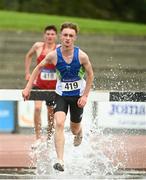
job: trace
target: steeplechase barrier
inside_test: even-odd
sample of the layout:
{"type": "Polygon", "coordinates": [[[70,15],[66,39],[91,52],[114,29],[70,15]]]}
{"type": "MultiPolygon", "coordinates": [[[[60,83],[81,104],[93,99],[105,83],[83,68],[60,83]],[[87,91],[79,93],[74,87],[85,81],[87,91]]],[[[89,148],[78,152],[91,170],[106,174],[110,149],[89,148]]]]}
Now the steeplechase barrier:
{"type": "MultiPolygon", "coordinates": [[[[146,102],[146,92],[128,91],[107,91],[95,90],[91,90],[89,96],[90,99],[96,101],[102,102],[115,101],[125,101],[142,102],[146,102]]],[[[23,101],[22,93],[22,89],[0,89],[0,100],[3,101],[23,101]]],[[[31,90],[30,96],[29,100],[44,100],[48,99],[48,92],[53,92],[53,90],[31,90]]]]}

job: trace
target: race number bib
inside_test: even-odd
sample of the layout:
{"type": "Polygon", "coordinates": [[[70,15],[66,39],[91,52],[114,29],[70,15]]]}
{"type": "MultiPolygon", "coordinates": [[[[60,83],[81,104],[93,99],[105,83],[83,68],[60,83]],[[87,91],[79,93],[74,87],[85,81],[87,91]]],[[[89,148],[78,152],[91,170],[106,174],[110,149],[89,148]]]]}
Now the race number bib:
{"type": "Polygon", "coordinates": [[[61,82],[62,87],[62,91],[70,91],[77,90],[81,88],[81,80],[77,81],[71,82],[61,82]]]}
{"type": "Polygon", "coordinates": [[[42,69],[40,76],[41,80],[56,80],[56,74],[55,70],[42,69]]]}

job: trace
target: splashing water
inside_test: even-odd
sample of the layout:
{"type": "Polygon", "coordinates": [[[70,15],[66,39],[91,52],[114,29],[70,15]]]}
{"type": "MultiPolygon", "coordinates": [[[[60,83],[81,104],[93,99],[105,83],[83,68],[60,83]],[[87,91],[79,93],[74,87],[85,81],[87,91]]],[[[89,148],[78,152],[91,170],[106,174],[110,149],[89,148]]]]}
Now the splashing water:
{"type": "Polygon", "coordinates": [[[97,115],[95,111],[98,111],[95,107],[95,102],[89,102],[84,111],[83,121],[82,126],[83,124],[83,130],[84,136],[82,144],[78,147],[73,147],[73,136],[70,131],[69,126],[69,117],[66,121],[65,134],[65,141],[66,139],[65,146],[64,158],[65,164],[65,172],[56,172],[52,167],[56,159],[56,155],[54,146],[53,137],[51,142],[42,141],[36,142],[37,149],[32,150],[31,155],[32,159],[35,159],[34,163],[36,167],[36,176],[44,175],[48,175],[52,177],[59,178],[75,177],[90,178],[96,178],[100,176],[105,176],[109,174],[114,174],[120,167],[124,168],[124,163],[119,160],[118,156],[119,150],[123,155],[126,163],[126,155],[124,147],[124,142],[122,142],[122,139],[111,134],[104,134],[104,129],[98,128],[97,123],[97,115]]]}
{"type": "Polygon", "coordinates": [[[35,174],[38,175],[51,174],[52,172],[52,164],[50,156],[51,152],[51,148],[49,147],[53,146],[48,142],[44,140],[37,140],[32,146],[30,154],[31,160],[32,158],[32,162],[31,166],[33,167],[37,167],[36,168],[35,174]]]}
{"type": "MultiPolygon", "coordinates": [[[[65,134],[66,143],[65,144],[64,160],[65,162],[65,172],[57,172],[52,168],[54,163],[56,160],[56,156],[53,139],[51,142],[41,141],[36,143],[37,148],[31,152],[31,156],[33,160],[33,162],[36,167],[36,176],[43,175],[50,175],[54,177],[64,178],[65,177],[73,177],[96,178],[100,176],[105,176],[109,174],[113,174],[117,172],[120,167],[124,169],[127,161],[127,156],[124,143],[120,136],[116,136],[112,134],[104,134],[105,129],[99,128],[97,122],[98,122],[97,105],[98,103],[95,101],[90,101],[86,106],[84,111],[83,120],[83,130],[84,136],[82,144],[78,147],[73,147],[73,137],[70,131],[69,126],[69,116],[66,121],[65,134]],[[124,162],[119,159],[119,153],[122,153],[123,158],[124,162]]],[[[112,61],[112,57],[107,60],[110,71],[103,71],[104,79],[99,88],[98,83],[99,85],[97,78],[94,79],[93,89],[107,89],[107,86],[110,86],[110,89],[115,90],[125,90],[129,89],[129,91],[133,88],[133,84],[137,86],[137,90],[139,85],[140,84],[136,84],[134,78],[131,78],[129,84],[129,80],[124,81],[121,77],[127,73],[123,72],[123,68],[121,64],[118,64],[116,68],[110,67],[110,62],[112,61]]]]}
{"type": "Polygon", "coordinates": [[[106,59],[106,67],[102,68],[97,70],[97,73],[95,70],[95,75],[93,89],[108,90],[128,91],[134,91],[132,90],[139,91],[146,88],[144,88],[144,83],[142,83],[143,76],[143,72],[141,70],[137,69],[133,69],[127,65],[126,67],[119,63],[116,64],[114,61],[116,60],[112,57],[108,57],[110,58],[106,59]]]}

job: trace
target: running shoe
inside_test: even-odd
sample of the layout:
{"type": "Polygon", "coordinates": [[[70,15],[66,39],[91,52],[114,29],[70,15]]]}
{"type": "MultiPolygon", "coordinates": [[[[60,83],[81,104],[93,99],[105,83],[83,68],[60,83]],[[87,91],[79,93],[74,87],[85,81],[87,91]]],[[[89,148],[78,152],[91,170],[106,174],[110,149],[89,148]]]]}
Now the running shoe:
{"type": "Polygon", "coordinates": [[[64,165],[63,165],[59,163],[55,163],[53,166],[54,169],[60,171],[64,171],[64,165]]]}
{"type": "Polygon", "coordinates": [[[83,136],[82,135],[82,131],[80,132],[76,135],[74,137],[74,146],[79,146],[81,144],[83,136]]]}

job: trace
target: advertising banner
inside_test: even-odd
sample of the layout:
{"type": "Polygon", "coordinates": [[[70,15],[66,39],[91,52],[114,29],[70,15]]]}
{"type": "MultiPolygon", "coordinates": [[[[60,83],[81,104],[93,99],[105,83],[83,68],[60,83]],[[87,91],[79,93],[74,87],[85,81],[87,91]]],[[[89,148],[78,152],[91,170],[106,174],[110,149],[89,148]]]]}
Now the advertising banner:
{"type": "Polygon", "coordinates": [[[146,103],[144,102],[99,102],[98,105],[98,118],[97,116],[98,126],[101,127],[119,128],[123,128],[142,129],[146,129],[146,103]]]}
{"type": "MultiPolygon", "coordinates": [[[[19,101],[18,104],[18,123],[19,127],[34,127],[34,101],[19,101]]],[[[48,126],[47,125],[47,108],[44,101],[42,103],[41,118],[42,127],[48,126]]]]}
{"type": "Polygon", "coordinates": [[[15,119],[14,104],[15,106],[14,102],[10,101],[0,101],[0,132],[10,132],[14,131],[15,127],[15,119]]]}

